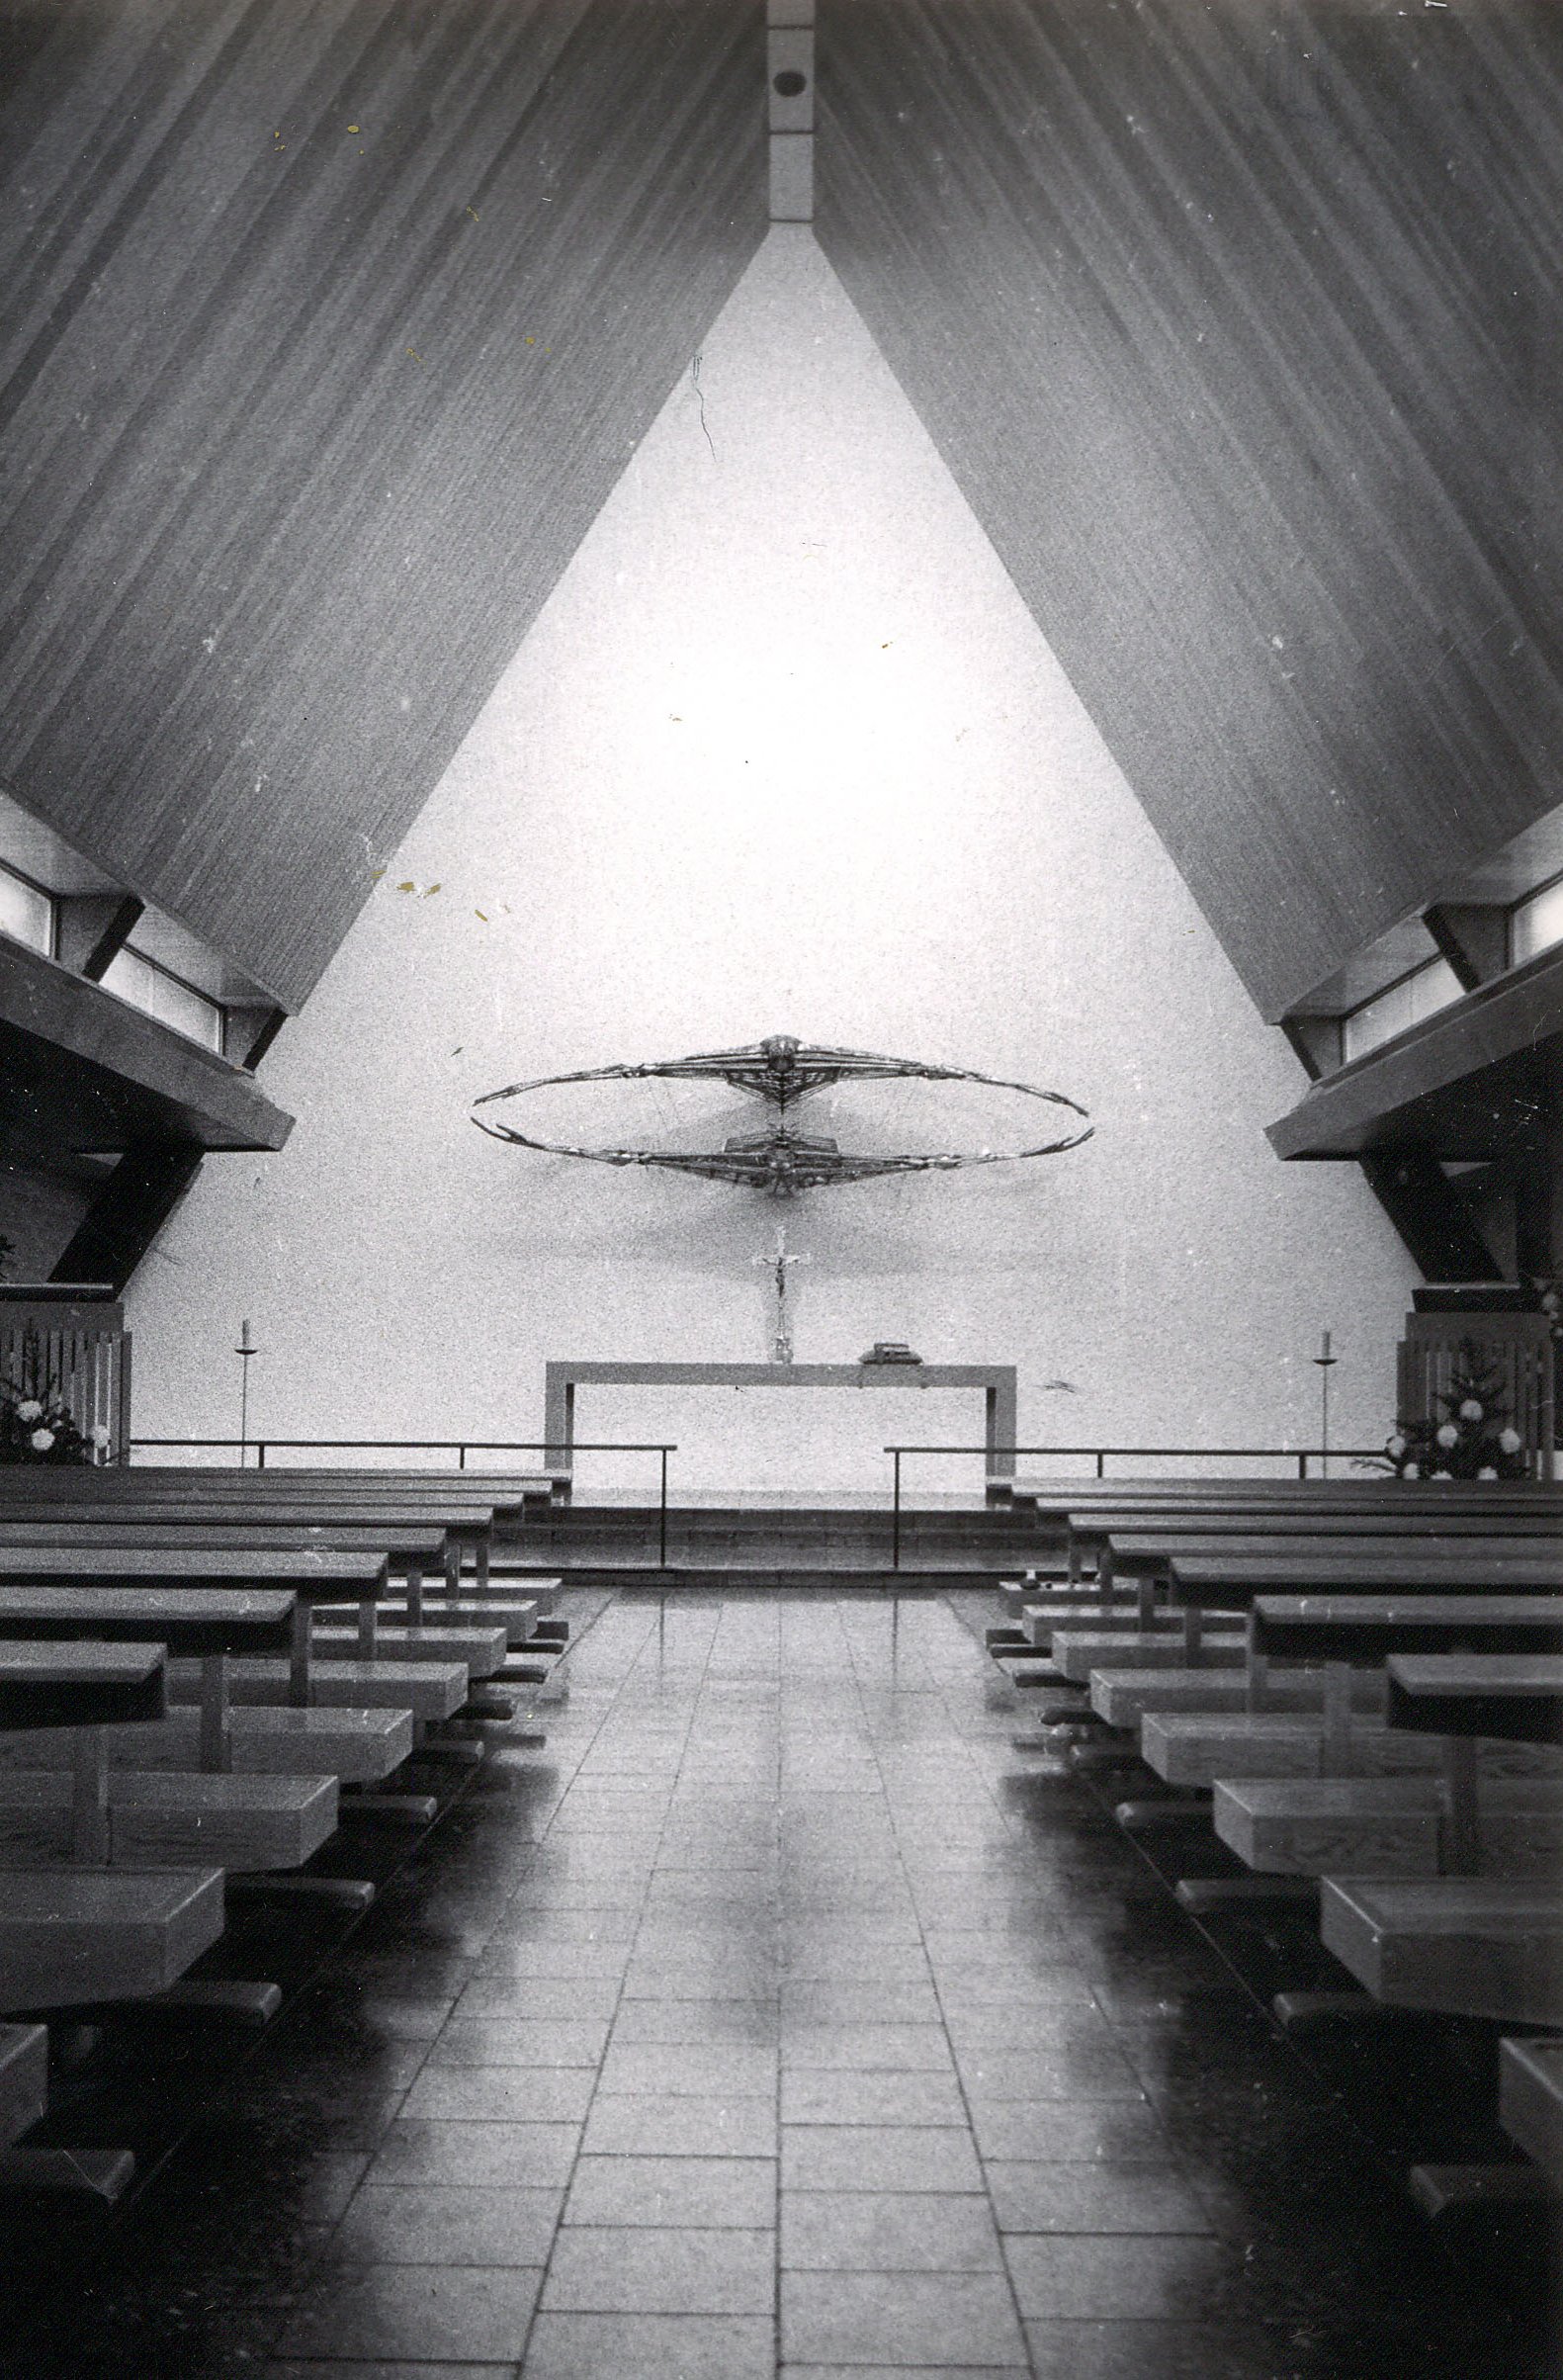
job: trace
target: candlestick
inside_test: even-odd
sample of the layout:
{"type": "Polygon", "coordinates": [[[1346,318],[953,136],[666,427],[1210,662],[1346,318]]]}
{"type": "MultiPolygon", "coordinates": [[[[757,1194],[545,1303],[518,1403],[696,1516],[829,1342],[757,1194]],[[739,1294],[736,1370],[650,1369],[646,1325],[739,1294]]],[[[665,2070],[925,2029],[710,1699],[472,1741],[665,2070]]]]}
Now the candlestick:
{"type": "Polygon", "coordinates": [[[234,1351],[241,1361],[241,1407],[238,1452],[238,1468],[246,1468],[247,1428],[248,1365],[258,1351],[252,1339],[250,1320],[246,1317],[241,1323],[240,1340],[234,1351]]]}
{"type": "Polygon", "coordinates": [[[1321,1373],[1321,1476],[1328,1478],[1330,1446],[1329,1373],[1339,1360],[1332,1355],[1332,1333],[1327,1327],[1322,1333],[1321,1353],[1313,1360],[1321,1373]]]}

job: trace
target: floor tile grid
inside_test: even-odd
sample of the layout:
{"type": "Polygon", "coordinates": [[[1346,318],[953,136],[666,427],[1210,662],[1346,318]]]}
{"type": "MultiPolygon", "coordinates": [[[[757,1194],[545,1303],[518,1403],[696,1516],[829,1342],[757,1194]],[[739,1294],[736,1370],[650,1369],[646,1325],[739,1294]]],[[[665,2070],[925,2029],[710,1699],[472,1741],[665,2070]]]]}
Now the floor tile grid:
{"type": "MultiPolygon", "coordinates": [[[[725,1616],[721,1601],[681,1596],[670,1615],[666,1598],[658,1598],[655,1612],[638,1612],[643,1621],[640,1642],[625,1667],[610,1710],[632,1709],[631,1733],[643,1734],[647,1700],[661,1701],[666,1675],[670,1618],[676,1678],[682,1645],[703,1633],[705,1641],[692,1691],[684,1684],[689,1703],[662,1821],[651,1849],[638,1911],[635,1945],[645,1925],[660,1853],[668,1839],[673,1801],[684,1774],[689,1746],[696,1732],[700,1703],[725,1616]]],[[[601,2095],[606,2057],[598,2066],[527,2337],[518,2369],[522,2372],[558,2371],[562,2375],[629,2368],[630,2357],[649,2357],[648,2328],[657,2317],[550,2309],[549,2290],[582,2161],[593,2112],[601,2095]],[[572,2360],[571,2323],[577,2337],[582,2324],[590,2324],[597,2339],[588,2364],[572,2360]]],[[[774,2371],[777,2315],[773,2258],[771,2303],[766,2317],[771,2345],[766,2367],[774,2371]]],[[[626,1979],[622,1977],[607,2036],[611,2054],[626,1996],[626,1979]]],[[[567,1830],[571,1816],[566,1793],[550,1823],[567,1830]]],[[[771,2195],[772,2226],[778,2221],[775,2188],[771,2195]]],[[[606,1730],[606,1720],[592,1741],[595,1750],[606,1730]]],[[[585,1758],[575,1772],[577,1781],[587,1764],[585,1758]]]]}
{"type": "MultiPolygon", "coordinates": [[[[1089,2209],[1089,2189],[1075,2180],[1067,2193],[1071,2230],[1037,2235],[1016,2228],[1013,2183],[1047,2176],[1048,2163],[1009,2165],[992,2154],[992,2135],[970,2093],[960,2057],[955,2067],[1003,2252],[1005,2269],[1036,2373],[1055,2371],[1057,2350],[1074,2326],[1057,2318],[1072,2308],[1067,2296],[1060,2301],[1059,2283],[1079,2285],[1080,2269],[1097,2282],[1091,2293],[1099,2307],[1125,2279],[1141,2281],[1149,2305],[1166,2283],[1167,2243],[1154,2236],[1145,2243],[1149,2274],[1135,2273],[1136,2228],[1119,2235],[1094,2229],[1102,2218],[1089,2209]],[[1060,2248],[1068,2248],[1069,2268],[1059,2272],[1060,2248]],[[1009,2221],[1003,2221],[1005,2194],[1010,2202],[1009,2221]]],[[[951,1733],[970,1757],[974,1741],[1006,1741],[1012,1719],[999,1709],[973,1720],[970,1687],[985,1671],[980,1647],[942,1598],[936,1606],[916,1608],[902,1626],[913,1648],[927,1648],[931,1674],[940,1686],[951,1733]]],[[[1024,1828],[1003,1807],[994,1785],[1008,1764],[1001,1760],[984,1780],[986,1801],[998,1831],[1031,1854],[1024,1828]]],[[[955,2033],[958,2000],[933,1960],[934,1986],[948,2032],[955,2033]]],[[[1157,2153],[1172,2163],[1172,2153],[1140,2078],[1136,2076],[1157,2153]]],[[[912,1848],[920,1840],[926,1818],[913,1811],[906,1833],[912,1848]]],[[[1030,2021],[1016,2008],[1012,2034],[1024,2039],[1030,2021]]],[[[1123,2200],[1122,2170],[1111,2177],[1111,2197],[1123,2200]]],[[[1179,2219],[1191,2230],[1206,2228],[1197,2212],[1179,2219]]],[[[1016,2156],[1034,2147],[1030,2138],[1013,2143],[1016,2156]]],[[[1091,1994],[1091,2002],[1112,2032],[1111,2019],[1091,1994]]],[[[1074,1929],[1065,1923],[1061,1943],[1070,1944],[1074,1929]]],[[[1185,2189],[1185,2204],[1197,2211],[1197,2201],[1185,2189]]],[[[1087,2167],[1085,2184],[1097,2176],[1087,2167]]]]}
{"type": "MultiPolygon", "coordinates": [[[[891,1597],[876,1603],[860,1597],[837,1599],[832,1611],[841,1641],[845,1677],[851,1678],[863,1740],[869,1746],[894,1837],[896,1864],[913,1911],[919,1906],[902,1828],[896,1824],[897,1794],[879,1752],[884,1730],[875,1721],[875,1708],[888,1700],[887,1722],[897,1719],[897,1706],[915,1696],[936,1702],[940,1716],[938,1769],[942,1799],[957,1805],[968,1790],[988,1806],[993,1823],[1006,1835],[1011,1829],[987,1780],[973,1762],[969,1777],[962,1777],[951,1747],[964,1755],[966,1747],[954,1705],[970,1687],[959,1656],[969,1639],[941,1604],[891,1597]],[[888,1671],[890,1682],[888,1697],[881,1682],[888,1671]]],[[[949,2053],[975,2169],[981,2178],[983,2199],[996,2239],[1002,2240],[985,2166],[977,2151],[973,2113],[957,2060],[949,2053]]],[[[1026,2330],[1008,2261],[1000,2249],[1002,2278],[1011,2315],[1013,2337],[1023,2358],[1026,2330]]],[[[1000,2340],[990,2371],[1031,2369],[1027,2361],[1006,2362],[1000,2340]]],[[[937,1979],[927,1961],[919,1911],[917,1924],[924,1965],[941,2011],[937,1979]]],[[[784,2329],[780,2338],[783,2375],[807,2367],[787,2361],[789,2341],[784,2329]]],[[[909,2371],[915,2368],[892,2349],[884,2354],[885,2368],[905,2364],[909,2371]]],[[[934,2284],[945,2294],[954,2290],[954,2276],[938,2275],[934,2284]]],[[[800,1665],[794,1655],[788,1659],[783,1676],[796,1678],[800,1665]]],[[[910,2293],[911,2276],[898,2276],[900,2290],[910,2293]]]]}

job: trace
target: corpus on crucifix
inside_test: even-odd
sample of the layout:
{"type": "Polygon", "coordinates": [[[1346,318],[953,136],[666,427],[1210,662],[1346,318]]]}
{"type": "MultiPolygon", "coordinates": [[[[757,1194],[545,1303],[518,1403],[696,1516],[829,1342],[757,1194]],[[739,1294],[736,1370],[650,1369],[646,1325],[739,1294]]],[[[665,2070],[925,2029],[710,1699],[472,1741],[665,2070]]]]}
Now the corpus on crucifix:
{"type": "Polygon", "coordinates": [[[778,1227],[774,1251],[756,1254],[751,1260],[752,1265],[768,1267],[771,1275],[768,1292],[774,1299],[773,1324],[770,1350],[772,1362],[791,1365],[794,1355],[788,1300],[790,1268],[813,1261],[810,1254],[789,1252],[787,1246],[785,1225],[778,1227]]]}

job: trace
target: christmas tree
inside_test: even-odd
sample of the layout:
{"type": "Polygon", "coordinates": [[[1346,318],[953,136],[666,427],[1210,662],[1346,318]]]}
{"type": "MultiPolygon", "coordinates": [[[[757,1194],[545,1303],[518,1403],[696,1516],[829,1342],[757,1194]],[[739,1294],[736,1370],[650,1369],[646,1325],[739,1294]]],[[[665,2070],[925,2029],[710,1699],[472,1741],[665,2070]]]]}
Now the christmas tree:
{"type": "Polygon", "coordinates": [[[1459,1344],[1449,1388],[1435,1392],[1440,1412],[1436,1417],[1401,1423],[1386,1445],[1384,1466],[1406,1479],[1513,1479],[1527,1476],[1529,1468],[1522,1440],[1510,1423],[1510,1411],[1503,1394],[1500,1364],[1468,1338],[1459,1344]]]}

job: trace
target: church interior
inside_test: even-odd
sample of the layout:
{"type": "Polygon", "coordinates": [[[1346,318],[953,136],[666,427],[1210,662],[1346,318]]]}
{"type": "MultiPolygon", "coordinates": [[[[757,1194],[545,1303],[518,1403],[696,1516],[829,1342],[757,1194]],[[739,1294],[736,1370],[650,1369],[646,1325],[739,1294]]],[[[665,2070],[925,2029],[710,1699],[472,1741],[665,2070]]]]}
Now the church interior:
{"type": "Polygon", "coordinates": [[[1553,2380],[1563,2357],[1563,8],[1522,0],[0,0],[0,2377],[76,2380],[1553,2380]]]}

